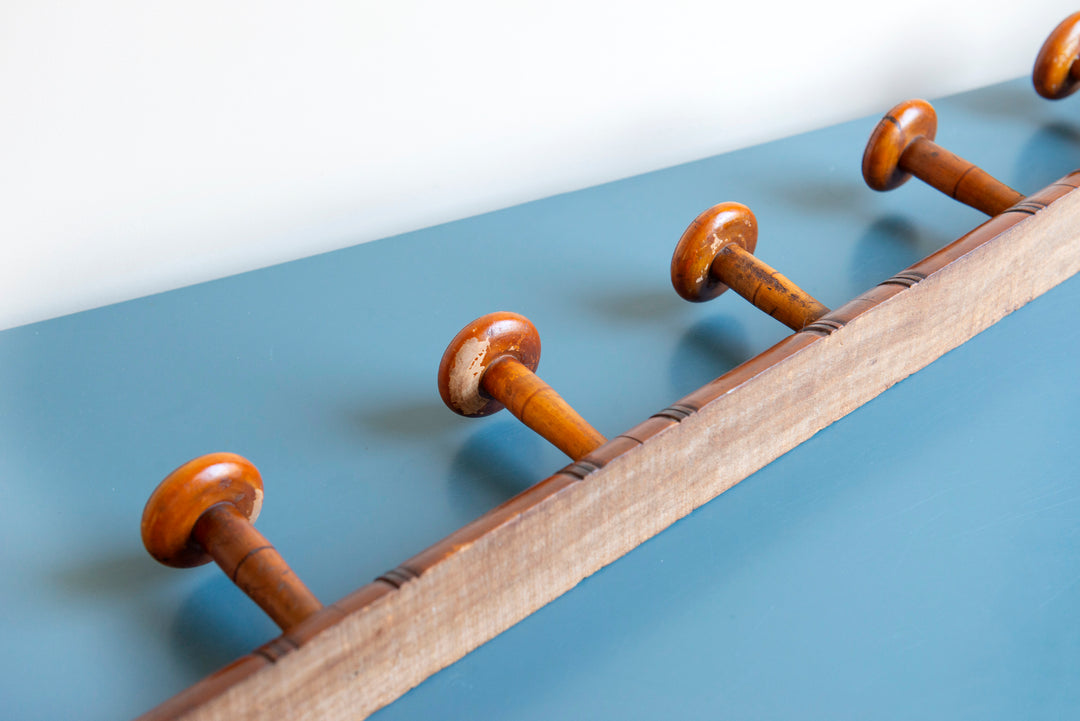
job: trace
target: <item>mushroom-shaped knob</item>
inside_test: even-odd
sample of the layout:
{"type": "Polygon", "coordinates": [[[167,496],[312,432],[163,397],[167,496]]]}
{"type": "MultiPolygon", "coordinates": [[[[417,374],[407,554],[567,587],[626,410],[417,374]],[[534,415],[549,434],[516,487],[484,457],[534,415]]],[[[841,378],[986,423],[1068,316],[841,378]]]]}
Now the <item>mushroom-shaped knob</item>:
{"type": "Polygon", "coordinates": [[[901,165],[901,158],[910,145],[918,139],[933,141],[936,135],[937,117],[934,109],[926,100],[914,99],[895,106],[875,127],[864,153],[862,170],[865,181],[874,190],[885,191],[897,188],[911,178],[911,173],[901,165]]]}
{"type": "Polygon", "coordinates": [[[784,276],[753,255],[757,238],[757,223],[754,215],[748,207],[738,203],[727,202],[716,205],[702,213],[691,223],[678,242],[671,263],[672,284],[682,298],[695,302],[703,302],[714,298],[730,288],[764,312],[797,331],[828,313],[829,309],[784,276]]]}
{"type": "Polygon", "coordinates": [[[583,419],[549,386],[535,374],[540,354],[540,340],[536,329],[528,319],[515,313],[495,312],[477,319],[461,330],[450,343],[441,360],[438,376],[439,392],[446,405],[458,414],[471,417],[489,415],[505,407],[528,426],[576,461],[604,443],[606,439],[583,419]]]}
{"type": "Polygon", "coordinates": [[[323,606],[296,576],[269,542],[252,525],[262,508],[263,486],[260,474],[251,462],[236,454],[214,453],[197,458],[181,466],[166,477],[151,495],[144,509],[141,530],[144,546],[155,559],[166,565],[183,568],[201,565],[212,560],[283,629],[287,630],[323,606]]]}
{"type": "Polygon", "coordinates": [[[1038,94],[1047,99],[1061,99],[1073,93],[1080,83],[1080,12],[1071,15],[1059,24],[1046,39],[1037,56],[1033,70],[1033,84],[1038,94]]]}
{"type": "Polygon", "coordinates": [[[896,105],[875,127],[864,153],[862,167],[864,179],[871,188],[881,191],[895,189],[913,175],[954,199],[992,216],[1003,212],[1024,199],[1023,195],[997,180],[981,169],[934,143],[937,124],[936,113],[931,105],[923,100],[915,99],[896,105]]]}
{"type": "Polygon", "coordinates": [[[756,249],[758,231],[756,218],[749,208],[739,203],[727,202],[716,205],[702,213],[694,220],[680,238],[672,258],[671,267],[671,279],[676,292],[684,299],[693,302],[703,302],[713,299],[728,290],[729,286],[712,272],[713,262],[720,253],[735,245],[751,255],[756,249]]]}
{"type": "Polygon", "coordinates": [[[512,358],[534,373],[539,363],[541,347],[538,331],[528,319],[516,313],[495,312],[477,319],[460,331],[451,342],[444,353],[439,369],[438,387],[443,400],[450,409],[463,416],[472,417],[491,415],[502,409],[504,404],[482,390],[481,383],[488,368],[503,359],[512,358]]]}

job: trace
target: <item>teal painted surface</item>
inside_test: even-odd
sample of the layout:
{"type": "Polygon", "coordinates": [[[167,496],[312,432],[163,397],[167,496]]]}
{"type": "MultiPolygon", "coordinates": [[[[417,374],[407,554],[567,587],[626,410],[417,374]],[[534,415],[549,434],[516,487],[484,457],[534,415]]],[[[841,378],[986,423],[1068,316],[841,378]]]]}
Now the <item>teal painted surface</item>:
{"type": "MultiPolygon", "coordinates": [[[[225,449],[248,456],[263,472],[267,495],[259,526],[321,599],[336,600],[565,464],[564,458],[509,417],[462,420],[441,406],[434,373],[444,346],[462,325],[488,310],[514,310],[532,317],[544,341],[540,373],[604,434],[615,435],[782,338],[788,331],[731,294],[703,306],[679,301],[667,279],[671,250],[690,219],[716,201],[737,200],[755,209],[760,227],[758,255],[833,307],[978,225],[981,216],[914,182],[888,195],[866,190],[858,171],[872,118],[695,163],[289,264],[0,333],[0,629],[6,642],[0,673],[4,718],[114,719],[135,716],[276,635],[275,627],[213,567],[184,571],[159,567],[143,551],[137,531],[143,503],[156,483],[175,466],[201,453],[225,449]]],[[[1080,709],[1080,491],[1077,464],[1080,281],[1074,278],[824,431],[377,714],[377,719],[505,718],[1064,718],[1080,709]]],[[[1048,104],[1018,81],[937,102],[941,143],[1023,191],[1033,191],[1080,166],[1080,100],[1048,104]]]]}

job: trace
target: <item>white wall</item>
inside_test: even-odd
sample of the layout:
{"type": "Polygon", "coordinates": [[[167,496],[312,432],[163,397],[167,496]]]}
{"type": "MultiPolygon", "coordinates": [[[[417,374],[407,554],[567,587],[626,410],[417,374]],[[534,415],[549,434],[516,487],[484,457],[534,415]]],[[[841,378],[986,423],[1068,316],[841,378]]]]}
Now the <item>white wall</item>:
{"type": "Polygon", "coordinates": [[[342,247],[674,164],[886,109],[907,96],[938,96],[1027,74],[1039,45],[1056,23],[1077,8],[1066,2],[1007,3],[910,0],[904,5],[836,0],[760,2],[509,1],[271,2],[104,0],[86,3],[6,0],[0,14],[0,329],[342,247]]]}

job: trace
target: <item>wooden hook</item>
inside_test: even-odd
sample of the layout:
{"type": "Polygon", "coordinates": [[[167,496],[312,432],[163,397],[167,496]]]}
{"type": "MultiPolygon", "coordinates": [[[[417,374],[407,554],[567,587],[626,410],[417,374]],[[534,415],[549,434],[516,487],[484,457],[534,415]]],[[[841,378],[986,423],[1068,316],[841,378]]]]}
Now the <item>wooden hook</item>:
{"type": "Polygon", "coordinates": [[[1080,85],[1080,12],[1071,15],[1059,24],[1050,34],[1040,49],[1033,68],[1033,84],[1038,94],[1048,99],[1061,99],[1073,93],[1080,85]]]}
{"type": "Polygon", "coordinates": [[[282,630],[286,631],[323,607],[321,603],[297,577],[270,543],[252,525],[261,510],[263,491],[261,476],[253,464],[237,454],[214,453],[191,460],[168,475],[150,496],[143,513],[141,531],[144,546],[154,558],[165,565],[182,568],[198,566],[214,560],[231,579],[238,586],[267,613],[282,630]]]}
{"type": "Polygon", "coordinates": [[[582,458],[606,442],[605,438],[589,424],[546,383],[535,374],[540,355],[540,340],[537,330],[528,319],[515,313],[495,312],[478,318],[460,331],[447,347],[440,364],[438,378],[439,392],[446,405],[458,414],[471,417],[491,415],[505,407],[525,424],[576,461],[582,458]]]}
{"type": "Polygon", "coordinates": [[[878,123],[865,150],[862,167],[864,179],[871,188],[882,192],[898,187],[914,175],[945,194],[990,216],[998,215],[1025,198],[1022,194],[1005,185],[974,165],[934,143],[937,124],[936,112],[925,100],[913,99],[896,106],[878,123]]]}
{"type": "Polygon", "coordinates": [[[829,309],[784,276],[753,255],[757,238],[756,218],[749,208],[739,203],[727,202],[712,207],[699,215],[684,232],[675,250],[671,264],[671,277],[674,288],[682,298],[694,302],[704,302],[716,297],[730,288],[764,312],[797,331],[828,313],[829,309]]]}

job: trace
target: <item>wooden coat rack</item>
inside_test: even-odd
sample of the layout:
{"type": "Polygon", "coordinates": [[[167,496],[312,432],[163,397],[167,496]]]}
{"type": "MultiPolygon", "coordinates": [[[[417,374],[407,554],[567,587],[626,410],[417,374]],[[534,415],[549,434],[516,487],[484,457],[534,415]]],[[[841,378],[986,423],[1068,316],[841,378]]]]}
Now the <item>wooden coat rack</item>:
{"type": "MultiPolygon", "coordinates": [[[[879,126],[863,163],[867,182],[880,190],[898,186],[912,172],[953,197],[986,211],[991,218],[959,239],[831,311],[752,256],[754,239],[737,241],[723,259],[695,257],[684,245],[700,244],[702,231],[718,239],[722,220],[748,225],[753,220],[732,204],[704,213],[688,231],[672,269],[680,294],[697,301],[717,295],[702,285],[730,286],[797,331],[777,344],[607,442],[579,417],[565,451],[576,461],[349,595],[320,609],[313,596],[299,615],[284,615],[283,634],[144,715],[144,721],[285,718],[354,719],[366,716],[514,624],[749,475],[1080,270],[1080,170],[1026,197],[933,143],[936,121],[928,104],[913,100],[894,109],[879,126]]],[[[523,355],[466,396],[452,389],[443,395],[458,412],[498,410],[471,403],[484,396],[498,398],[521,416],[511,385],[520,381],[561,409],[554,392],[531,374],[540,348],[526,329],[507,344],[526,347],[523,355]]],[[[1036,85],[1058,95],[1072,89],[1080,72],[1053,53],[1078,53],[1079,13],[1054,32],[1036,67],[1036,85]]],[[[240,518],[249,548],[260,543],[240,518]]],[[[477,328],[466,329],[458,346],[476,337],[477,328]]],[[[448,377],[457,356],[443,362],[448,377]]]]}

